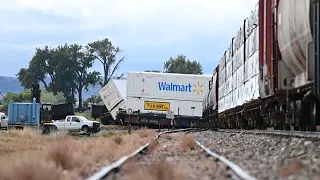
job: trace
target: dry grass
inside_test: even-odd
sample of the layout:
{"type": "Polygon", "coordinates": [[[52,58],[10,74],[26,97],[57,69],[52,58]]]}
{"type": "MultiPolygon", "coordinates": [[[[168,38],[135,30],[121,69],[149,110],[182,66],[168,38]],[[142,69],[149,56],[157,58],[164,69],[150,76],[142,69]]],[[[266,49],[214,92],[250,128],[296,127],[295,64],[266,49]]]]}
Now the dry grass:
{"type": "Polygon", "coordinates": [[[179,164],[174,166],[162,161],[160,162],[154,162],[147,166],[142,168],[138,165],[133,163],[131,163],[129,167],[125,169],[126,179],[131,180],[183,180],[187,180],[188,178],[188,168],[189,167],[184,164],[179,164]]]}
{"type": "Polygon", "coordinates": [[[150,129],[140,129],[142,130],[137,130],[136,132],[140,137],[141,138],[152,136],[155,136],[156,132],[154,130],[150,129]]]}
{"type": "Polygon", "coordinates": [[[158,140],[154,140],[156,139],[152,140],[149,144],[149,152],[153,151],[159,144],[158,140]]]}
{"type": "Polygon", "coordinates": [[[172,140],[173,139],[171,135],[169,134],[164,134],[164,136],[163,134],[164,138],[168,140],[172,140]]]}
{"type": "MultiPolygon", "coordinates": [[[[16,180],[23,179],[49,179],[82,179],[94,172],[97,165],[106,165],[120,158],[120,157],[131,153],[151,138],[141,138],[141,135],[137,134],[127,135],[118,135],[111,138],[100,137],[90,138],[81,138],[64,135],[45,136],[39,135],[31,130],[27,129],[21,131],[10,130],[5,132],[0,132],[0,160],[0,164],[5,164],[4,168],[0,168],[0,179],[16,180]],[[69,173],[64,173],[65,170],[69,173]]],[[[143,133],[143,137],[147,137],[145,134],[151,135],[151,133],[143,133]]]]}
{"type": "Polygon", "coordinates": [[[193,150],[195,149],[197,145],[195,140],[193,136],[184,134],[183,133],[180,137],[180,148],[182,152],[187,152],[185,151],[193,150]]]}

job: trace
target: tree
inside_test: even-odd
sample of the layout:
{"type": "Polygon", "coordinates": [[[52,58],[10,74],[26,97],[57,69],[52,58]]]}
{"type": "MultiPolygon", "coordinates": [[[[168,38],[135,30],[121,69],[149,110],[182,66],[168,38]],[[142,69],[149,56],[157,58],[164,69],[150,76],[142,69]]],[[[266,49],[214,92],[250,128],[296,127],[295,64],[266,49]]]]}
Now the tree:
{"type": "Polygon", "coordinates": [[[55,104],[64,103],[66,102],[66,98],[65,98],[63,93],[62,92],[58,92],[57,95],[55,95],[51,92],[49,92],[46,90],[41,90],[41,98],[40,96],[41,102],[46,103],[50,103],[55,104]]]}
{"type": "Polygon", "coordinates": [[[170,57],[170,59],[164,63],[164,68],[166,73],[173,73],[190,74],[199,74],[199,75],[203,74],[203,70],[201,64],[198,62],[194,61],[190,61],[186,56],[181,54],[182,55],[176,55],[178,56],[174,58],[170,57]]]}
{"type": "Polygon", "coordinates": [[[86,99],[86,102],[96,104],[101,104],[102,102],[102,100],[100,96],[97,96],[93,95],[86,99]]]}
{"type": "Polygon", "coordinates": [[[124,57],[120,58],[117,62],[117,56],[121,51],[119,47],[114,47],[111,42],[108,38],[104,38],[106,39],[96,41],[92,43],[89,43],[86,47],[90,55],[102,63],[104,70],[104,80],[103,85],[106,85],[113,76],[113,75],[119,67],[120,63],[124,61],[124,57]]]}
{"type": "Polygon", "coordinates": [[[70,45],[70,49],[71,61],[73,65],[73,70],[75,74],[75,85],[76,89],[78,92],[79,107],[81,110],[82,106],[82,92],[84,87],[87,91],[89,86],[90,85],[95,85],[99,83],[100,79],[100,73],[95,71],[91,72],[88,72],[88,69],[92,67],[94,60],[93,56],[92,56],[88,53],[81,51],[82,47],[83,46],[75,44],[71,46],[70,45]]]}

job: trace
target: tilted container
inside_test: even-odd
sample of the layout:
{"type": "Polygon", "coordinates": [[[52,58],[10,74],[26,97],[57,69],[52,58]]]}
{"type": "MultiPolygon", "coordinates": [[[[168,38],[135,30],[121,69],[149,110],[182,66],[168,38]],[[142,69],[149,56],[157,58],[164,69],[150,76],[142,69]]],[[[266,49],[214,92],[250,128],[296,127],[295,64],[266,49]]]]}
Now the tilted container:
{"type": "Polygon", "coordinates": [[[110,113],[111,113],[113,109],[117,108],[117,106],[123,102],[125,102],[126,94],[126,85],[127,81],[125,80],[110,80],[98,93],[102,100],[105,105],[110,113]]]}

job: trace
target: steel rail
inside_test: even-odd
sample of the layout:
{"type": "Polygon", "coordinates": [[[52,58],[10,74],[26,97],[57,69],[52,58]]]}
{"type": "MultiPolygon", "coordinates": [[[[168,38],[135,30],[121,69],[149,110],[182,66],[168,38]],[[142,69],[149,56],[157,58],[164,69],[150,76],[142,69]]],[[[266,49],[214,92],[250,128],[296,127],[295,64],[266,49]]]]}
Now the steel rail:
{"type": "MultiPolygon", "coordinates": [[[[127,161],[131,158],[142,152],[149,146],[149,142],[139,148],[135,151],[129,155],[125,156],[124,156],[115,162],[111,164],[104,167],[100,170],[85,180],[100,180],[107,177],[112,171],[119,168],[120,167],[127,161]]],[[[242,179],[247,180],[255,180],[257,179],[253,177],[239,167],[239,166],[225,158],[213,152],[200,143],[200,142],[196,141],[197,145],[201,148],[208,154],[216,158],[229,167],[236,175],[242,179]]],[[[160,132],[154,139],[154,140],[158,139],[161,135],[181,132],[185,132],[186,134],[192,132],[204,131],[203,129],[191,128],[187,129],[175,130],[170,131],[160,132]]]]}
{"type": "MultiPolygon", "coordinates": [[[[91,176],[86,179],[87,180],[99,180],[104,178],[108,176],[109,174],[109,173],[123,165],[124,163],[133,157],[140,153],[144,150],[149,146],[149,143],[146,143],[146,144],[142,146],[132,153],[126,156],[124,156],[119,159],[115,162],[102,168],[102,169],[95,173],[91,176]]],[[[154,140],[158,139],[162,134],[167,134],[172,133],[183,132],[193,130],[197,130],[199,129],[189,128],[187,129],[175,130],[162,132],[158,133],[154,140]]]]}
{"type": "Polygon", "coordinates": [[[320,139],[320,132],[310,132],[296,131],[292,131],[274,130],[235,130],[232,129],[228,130],[219,130],[216,132],[232,133],[236,133],[253,134],[259,134],[272,135],[289,136],[304,138],[313,138],[320,139]]]}
{"type": "Polygon", "coordinates": [[[242,169],[236,164],[230,161],[224,157],[217,154],[213,152],[200,143],[201,142],[196,141],[197,145],[201,147],[205,152],[214,157],[218,159],[223,163],[229,167],[236,175],[242,179],[247,180],[257,180],[256,178],[252,176],[244,170],[242,169]]]}

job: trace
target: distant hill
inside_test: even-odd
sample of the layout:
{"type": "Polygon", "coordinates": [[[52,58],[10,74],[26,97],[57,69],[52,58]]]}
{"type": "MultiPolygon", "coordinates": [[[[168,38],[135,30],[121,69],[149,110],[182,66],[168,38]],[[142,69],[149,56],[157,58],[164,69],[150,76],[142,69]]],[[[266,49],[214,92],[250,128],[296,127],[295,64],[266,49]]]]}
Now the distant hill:
{"type": "MultiPolygon", "coordinates": [[[[0,91],[2,94],[6,94],[8,92],[20,93],[24,91],[24,89],[20,84],[19,80],[17,78],[13,77],[0,76],[0,91]]],[[[92,95],[98,95],[98,91],[101,89],[100,85],[96,86],[90,87],[88,91],[84,90],[83,93],[83,98],[85,99],[91,96],[92,95]]],[[[46,81],[48,83],[50,82],[50,78],[47,78],[46,81]]],[[[78,100],[78,97],[76,93],[76,97],[78,100]]],[[[42,83],[41,86],[42,87],[43,87],[42,83]]]]}

